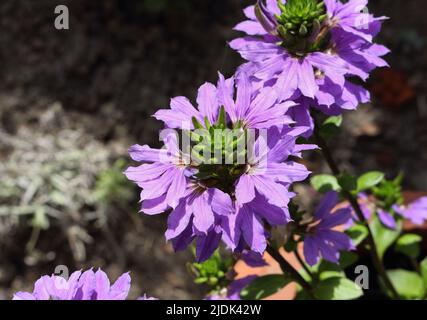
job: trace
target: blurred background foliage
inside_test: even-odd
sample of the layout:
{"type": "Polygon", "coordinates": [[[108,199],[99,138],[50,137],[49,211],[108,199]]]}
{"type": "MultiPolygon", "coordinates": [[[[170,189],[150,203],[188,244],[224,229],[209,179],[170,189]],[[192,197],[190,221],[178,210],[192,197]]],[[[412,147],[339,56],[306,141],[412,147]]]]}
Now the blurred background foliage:
{"type": "MultiPolygon", "coordinates": [[[[131,163],[126,148],[135,143],[157,145],[160,124],[150,117],[159,108],[167,108],[171,96],[182,95],[194,98],[197,87],[205,81],[216,81],[218,69],[229,77],[242,61],[226,44],[238,34],[231,28],[244,18],[241,9],[255,1],[225,0],[218,1],[200,0],[38,0],[7,0],[0,3],[0,147],[0,298],[9,298],[16,288],[22,290],[42,274],[51,274],[56,265],[64,264],[73,269],[100,265],[112,278],[130,269],[133,279],[132,297],[138,297],[144,291],[160,298],[201,298],[204,292],[225,279],[224,269],[215,258],[206,265],[194,265],[189,273],[185,264],[193,259],[191,252],[175,254],[164,240],[165,216],[143,217],[138,213],[138,192],[121,173],[131,163]],[[54,8],[59,4],[68,5],[70,13],[70,31],[58,31],[53,28],[54,8]],[[201,289],[194,284],[195,279],[208,285],[201,289]]],[[[341,135],[331,140],[338,159],[349,173],[358,174],[371,170],[383,170],[390,179],[405,171],[404,190],[427,190],[427,72],[427,59],[425,53],[427,30],[423,0],[403,1],[376,0],[371,2],[370,10],[378,15],[390,16],[379,39],[393,50],[387,59],[393,68],[381,70],[372,77],[369,87],[373,95],[373,103],[361,106],[358,111],[344,115],[341,135]]],[[[300,202],[309,208],[315,192],[307,183],[296,186],[300,202]]],[[[304,158],[311,171],[326,172],[326,166],[315,153],[304,158]]]]}

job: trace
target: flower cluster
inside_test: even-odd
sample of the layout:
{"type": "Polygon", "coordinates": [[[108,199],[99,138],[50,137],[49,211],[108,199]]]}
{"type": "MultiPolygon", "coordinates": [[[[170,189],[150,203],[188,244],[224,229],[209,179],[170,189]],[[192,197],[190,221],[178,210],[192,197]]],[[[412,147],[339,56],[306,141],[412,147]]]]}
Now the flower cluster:
{"type": "Polygon", "coordinates": [[[295,105],[291,102],[278,103],[274,89],[258,90],[249,82],[249,78],[243,74],[236,78],[225,79],[220,73],[218,85],[207,83],[199,88],[196,109],[186,97],[178,97],[171,100],[171,108],[158,111],[154,116],[163,122],[168,129],[163,132],[164,149],[157,149],[137,145],[130,148],[131,157],[142,164],[137,167],[131,167],[124,173],[141,188],[142,212],[152,215],[170,210],[166,239],[171,240],[176,250],[183,250],[195,239],[197,261],[207,260],[218,246],[221,239],[232,251],[239,252],[247,248],[262,254],[266,247],[268,234],[266,226],[284,225],[290,220],[288,204],[294,194],[288,189],[292,183],[306,179],[310,172],[302,165],[291,160],[290,156],[299,157],[303,150],[314,148],[314,145],[297,145],[296,138],[308,129],[303,127],[289,127],[294,122],[284,114],[295,105]],[[189,143],[185,144],[186,136],[189,143]]]}
{"type": "Polygon", "coordinates": [[[238,24],[234,29],[247,33],[246,37],[235,39],[230,44],[247,62],[240,67],[238,72],[243,72],[252,75],[252,81],[262,87],[271,87],[275,89],[280,101],[291,99],[299,104],[298,108],[293,109],[294,119],[306,125],[312,125],[309,109],[313,107],[329,115],[341,114],[345,110],[354,110],[359,103],[369,102],[369,93],[353,79],[366,80],[373,69],[388,65],[381,57],[390,52],[384,46],[373,43],[373,38],[380,30],[383,17],[377,18],[366,12],[367,0],[351,0],[345,3],[335,0],[320,1],[316,0],[269,0],[265,2],[258,0],[257,5],[248,7],[244,12],[248,20],[238,24]]]}
{"type": "MultiPolygon", "coordinates": [[[[365,81],[373,69],[387,64],[380,57],[389,52],[386,48],[372,42],[374,36],[379,32],[382,19],[363,12],[367,0],[351,0],[345,3],[334,0],[323,1],[313,0],[266,0],[244,10],[248,20],[239,24],[235,29],[248,33],[247,37],[235,39],[230,44],[247,62],[228,80],[220,73],[217,84],[206,83],[199,88],[195,107],[186,97],[177,97],[171,100],[170,109],[161,109],[153,116],[166,125],[161,137],[165,147],[158,149],[137,145],[130,148],[130,156],[141,165],[128,168],[125,174],[141,188],[141,212],[151,215],[169,212],[166,239],[172,242],[175,250],[182,250],[195,240],[197,261],[203,261],[209,258],[222,240],[234,253],[249,250],[260,255],[266,250],[269,227],[287,224],[292,219],[287,206],[294,195],[291,190],[292,183],[305,180],[310,173],[304,166],[294,161],[303,151],[317,146],[297,144],[297,138],[310,136],[313,128],[309,107],[314,107],[328,114],[338,114],[347,109],[354,109],[358,104],[369,100],[369,93],[351,80],[358,77],[365,81]]],[[[348,243],[308,235],[311,262],[317,260],[318,253],[331,261],[336,261],[337,250],[349,249],[348,243]]],[[[323,220],[316,229],[320,234],[336,235],[328,231],[332,220],[341,215],[334,215],[330,219],[327,213],[318,213],[316,219],[323,220]]]]}
{"type": "MultiPolygon", "coordinates": [[[[131,279],[129,273],[123,274],[111,285],[107,275],[100,269],[95,272],[91,269],[84,272],[78,271],[72,273],[68,280],[61,276],[51,275],[53,276],[43,276],[35,282],[33,293],[27,292],[16,292],[12,300],[124,300],[127,298],[131,284],[131,279]]],[[[141,300],[150,300],[145,295],[141,300]]]]}

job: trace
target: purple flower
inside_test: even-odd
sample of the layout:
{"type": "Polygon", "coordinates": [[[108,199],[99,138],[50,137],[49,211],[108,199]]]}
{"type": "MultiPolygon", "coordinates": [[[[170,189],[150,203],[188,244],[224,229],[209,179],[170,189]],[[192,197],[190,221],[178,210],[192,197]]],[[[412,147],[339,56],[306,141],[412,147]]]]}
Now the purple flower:
{"type": "Polygon", "coordinates": [[[276,91],[269,87],[259,92],[242,72],[237,78],[225,79],[220,73],[217,86],[207,83],[198,90],[196,109],[185,97],[172,98],[171,109],[157,111],[155,117],[163,122],[168,130],[164,136],[165,148],[153,149],[147,146],[134,146],[129,150],[133,159],[143,163],[137,167],[131,167],[124,173],[141,188],[142,212],[149,214],[169,213],[166,239],[171,241],[176,251],[183,250],[192,242],[196,242],[197,261],[207,260],[222,240],[233,252],[240,252],[247,248],[262,255],[265,249],[268,235],[263,224],[280,225],[289,222],[288,202],[295,195],[288,190],[292,183],[306,179],[310,172],[302,165],[290,160],[289,156],[299,157],[303,151],[317,146],[296,144],[296,137],[310,129],[306,126],[288,127],[294,122],[285,114],[294,107],[292,102],[277,103],[276,91]],[[184,147],[184,136],[189,137],[189,145],[184,147]],[[178,138],[178,132],[182,133],[182,142],[178,138]]]}
{"type": "Polygon", "coordinates": [[[273,126],[278,126],[294,123],[291,119],[285,115],[288,110],[296,104],[290,101],[281,103],[277,103],[278,97],[276,91],[271,88],[267,88],[264,90],[257,90],[243,71],[235,80],[234,76],[226,80],[220,72],[217,86],[207,82],[198,89],[197,102],[198,108],[196,109],[188,99],[184,97],[176,97],[171,100],[170,109],[162,109],[156,112],[154,116],[157,119],[163,121],[168,128],[190,129],[194,129],[194,124],[191,118],[195,118],[199,123],[204,124],[206,120],[212,125],[217,121],[221,106],[224,106],[226,112],[231,122],[230,126],[235,128],[238,124],[241,128],[267,129],[273,126]]]}
{"type": "Polygon", "coordinates": [[[422,225],[427,219],[427,197],[422,197],[407,206],[402,206],[394,205],[393,208],[394,211],[406,219],[410,220],[413,223],[417,225],[422,225]]]}
{"type": "MultiPolygon", "coordinates": [[[[361,210],[365,219],[369,221],[371,218],[372,214],[376,209],[376,213],[381,223],[385,226],[390,229],[396,229],[396,221],[394,217],[391,213],[387,211],[382,208],[374,208],[374,204],[370,202],[368,196],[364,193],[360,193],[358,196],[359,201],[358,202],[361,210]]],[[[351,205],[347,205],[352,214],[352,218],[346,225],[346,229],[350,227],[354,224],[354,221],[359,221],[359,219],[351,205]]]]}
{"type": "MultiPolygon", "coordinates": [[[[303,0],[307,5],[311,5],[318,10],[318,16],[314,20],[308,17],[303,24],[296,26],[285,20],[292,6],[298,6],[298,1],[283,1],[286,11],[280,10],[277,1],[267,0],[265,5],[259,0],[256,6],[249,6],[244,12],[248,19],[234,28],[245,33],[249,36],[233,40],[229,46],[238,51],[247,62],[240,67],[238,72],[242,72],[252,76],[255,87],[272,87],[277,93],[279,100],[293,99],[299,104],[296,108],[306,109],[314,107],[329,115],[336,115],[356,108],[358,104],[369,101],[369,93],[362,87],[350,81],[349,77],[358,77],[365,81],[373,69],[388,65],[381,57],[389,51],[383,46],[371,43],[373,37],[379,32],[382,18],[374,18],[371,14],[363,13],[367,0],[351,0],[345,4],[334,0],[323,1],[326,7],[322,9],[321,1],[303,0]]],[[[299,111],[299,115],[307,115],[308,111],[299,111]]],[[[296,14],[292,19],[304,19],[296,14]]],[[[308,122],[305,116],[303,121],[308,122]]]]}
{"type": "MultiPolygon", "coordinates": [[[[196,256],[199,261],[207,260],[218,246],[221,239],[233,252],[240,252],[247,247],[260,255],[265,251],[268,234],[265,229],[264,221],[273,226],[286,224],[290,219],[289,212],[287,207],[290,199],[295,195],[287,190],[292,182],[304,180],[310,173],[304,166],[292,161],[286,161],[289,156],[298,156],[302,150],[314,146],[303,146],[295,144],[296,137],[292,135],[299,130],[290,130],[285,134],[278,130],[271,130],[269,134],[276,137],[282,135],[281,139],[268,138],[270,145],[255,159],[250,159],[246,165],[245,170],[231,187],[229,193],[224,192],[219,188],[210,188],[204,187],[202,182],[196,182],[189,177],[188,195],[180,200],[179,205],[169,214],[166,236],[167,240],[171,240],[176,251],[183,250],[196,238],[196,256]]],[[[261,143],[259,138],[255,144],[255,150],[261,143]]]]}
{"type": "Polygon", "coordinates": [[[53,275],[51,276],[44,276],[37,280],[32,293],[26,292],[16,292],[12,300],[125,300],[129,291],[131,283],[131,279],[129,273],[125,273],[117,279],[115,283],[111,285],[107,275],[100,269],[94,273],[92,269],[83,273],[79,271],[72,273],[68,280],[60,276],[53,275]]]}
{"type": "Polygon", "coordinates": [[[348,208],[340,209],[332,212],[338,201],[338,194],[332,191],[326,194],[314,213],[313,222],[309,228],[307,233],[304,237],[304,254],[306,262],[312,266],[318,263],[319,259],[322,258],[333,263],[338,263],[340,255],[340,251],[348,251],[354,248],[349,236],[344,233],[334,230],[332,228],[345,224],[351,217],[351,212],[348,208]]]}

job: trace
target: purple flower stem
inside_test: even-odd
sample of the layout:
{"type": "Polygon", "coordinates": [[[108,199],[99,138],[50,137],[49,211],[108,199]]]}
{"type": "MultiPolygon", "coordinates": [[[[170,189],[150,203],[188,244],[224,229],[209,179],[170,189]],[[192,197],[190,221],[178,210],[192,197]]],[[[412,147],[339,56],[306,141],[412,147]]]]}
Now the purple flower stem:
{"type": "MultiPolygon", "coordinates": [[[[369,242],[371,258],[378,273],[382,279],[384,284],[391,293],[394,299],[400,299],[399,295],[393,285],[386,272],[385,268],[378,255],[377,246],[376,246],[372,231],[367,221],[364,216],[359,204],[356,199],[349,191],[343,190],[343,195],[349,202],[353,208],[359,219],[366,227],[368,231],[367,241],[369,242]]],[[[323,138],[319,132],[319,126],[315,121],[314,135],[318,145],[321,149],[323,155],[326,161],[332,172],[336,177],[340,176],[341,172],[338,167],[332,156],[332,154],[326,142],[323,138]]]]}
{"type": "Polygon", "coordinates": [[[315,298],[312,292],[313,290],[311,284],[306,281],[300,274],[297,270],[290,265],[279,252],[278,250],[274,248],[269,244],[268,243],[266,250],[270,255],[279,265],[284,275],[288,275],[292,277],[306,292],[310,297],[310,298],[314,300],[315,298]]]}

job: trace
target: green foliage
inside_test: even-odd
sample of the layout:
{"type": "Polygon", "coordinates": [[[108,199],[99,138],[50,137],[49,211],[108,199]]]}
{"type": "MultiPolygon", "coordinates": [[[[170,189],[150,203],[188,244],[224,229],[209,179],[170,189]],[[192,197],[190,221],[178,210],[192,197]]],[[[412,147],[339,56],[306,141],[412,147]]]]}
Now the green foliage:
{"type": "Polygon", "coordinates": [[[370,189],[379,184],[384,178],[384,173],[377,171],[373,171],[364,174],[360,177],[358,178],[357,183],[357,192],[359,192],[370,189]]]}
{"type": "Polygon", "coordinates": [[[414,259],[418,257],[420,253],[420,247],[419,243],[422,241],[422,237],[416,234],[403,234],[397,241],[395,247],[396,251],[400,252],[406,255],[411,258],[415,258],[414,259]]]}
{"type": "Polygon", "coordinates": [[[374,217],[370,223],[370,227],[372,231],[377,249],[380,259],[382,259],[386,251],[398,238],[401,232],[401,223],[399,222],[396,227],[396,230],[392,230],[384,226],[377,217],[374,217]]]}
{"type": "Polygon", "coordinates": [[[272,295],[276,293],[292,281],[289,277],[287,277],[282,274],[275,274],[273,275],[268,275],[257,278],[254,280],[241,291],[241,298],[245,300],[259,300],[267,297],[272,295]]]}
{"type": "Polygon", "coordinates": [[[316,274],[316,281],[323,281],[329,278],[344,277],[345,277],[344,271],[343,270],[340,266],[340,265],[329,262],[325,260],[321,260],[321,261],[318,266],[318,268],[316,274]]]}
{"type": "Polygon", "coordinates": [[[349,235],[353,242],[356,246],[360,244],[368,235],[368,230],[366,226],[361,223],[356,223],[346,230],[346,233],[349,235]]]}
{"type": "Polygon", "coordinates": [[[0,237],[4,236],[3,232],[14,234],[13,230],[22,226],[32,226],[34,230],[30,239],[31,244],[27,245],[28,253],[36,258],[37,241],[41,230],[49,233],[49,228],[58,226],[62,229],[67,231],[63,237],[68,240],[75,261],[83,261],[86,257],[85,247],[90,238],[88,230],[89,225],[99,227],[106,221],[108,214],[106,205],[97,201],[93,196],[97,179],[102,171],[107,170],[110,165],[110,160],[118,156],[106,145],[84,129],[81,125],[70,120],[58,104],[54,104],[42,114],[38,118],[48,122],[39,123],[35,122],[32,126],[20,129],[12,136],[5,134],[0,135],[0,145],[4,146],[10,150],[0,164],[0,217],[8,227],[0,229],[0,237]]]}
{"type": "Polygon", "coordinates": [[[317,191],[321,193],[325,193],[332,190],[336,191],[340,191],[340,186],[335,176],[327,174],[319,174],[321,175],[316,175],[311,178],[310,182],[313,188],[317,191]]]}
{"type": "Polygon", "coordinates": [[[229,270],[233,264],[233,259],[229,258],[223,258],[218,249],[209,259],[202,263],[193,263],[189,265],[190,270],[191,270],[195,277],[195,284],[207,284],[214,288],[224,287],[228,284],[227,282],[226,275],[229,270]]]}
{"type": "Polygon", "coordinates": [[[391,208],[393,204],[403,204],[403,198],[401,192],[401,184],[403,177],[402,173],[393,180],[384,180],[377,186],[372,189],[374,195],[378,201],[379,206],[387,210],[391,208]]]}
{"type": "Polygon", "coordinates": [[[413,272],[401,269],[386,271],[393,285],[397,291],[400,296],[405,299],[420,299],[424,298],[426,291],[423,279],[420,275],[415,272],[413,272]]]}
{"type": "Polygon", "coordinates": [[[341,125],[342,125],[342,116],[331,116],[324,121],[320,128],[320,134],[321,134],[323,138],[327,139],[327,140],[336,135],[339,133],[341,125]]]}
{"type": "Polygon", "coordinates": [[[342,173],[338,178],[338,182],[342,189],[349,192],[356,190],[357,186],[357,178],[353,175],[346,173],[342,173]]]}
{"type": "Polygon", "coordinates": [[[111,167],[101,172],[97,178],[95,189],[93,195],[96,201],[101,203],[108,204],[115,201],[118,202],[126,202],[132,198],[132,190],[133,186],[125,176],[123,172],[126,166],[126,161],[122,158],[116,161],[111,167]]]}
{"type": "Polygon", "coordinates": [[[344,277],[330,277],[316,285],[314,290],[314,294],[317,299],[326,300],[344,300],[357,299],[363,295],[363,290],[356,284],[352,281],[347,279],[344,277]]]}

